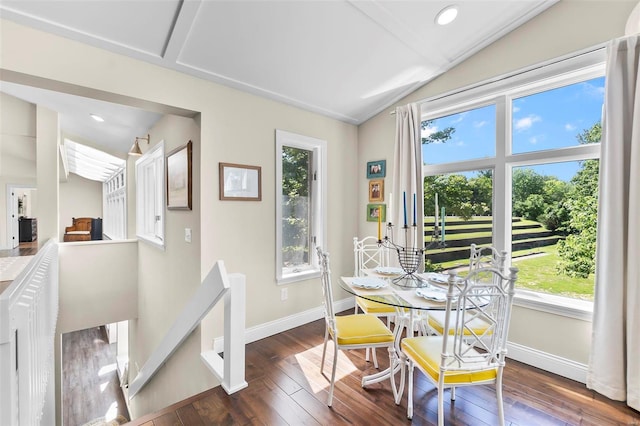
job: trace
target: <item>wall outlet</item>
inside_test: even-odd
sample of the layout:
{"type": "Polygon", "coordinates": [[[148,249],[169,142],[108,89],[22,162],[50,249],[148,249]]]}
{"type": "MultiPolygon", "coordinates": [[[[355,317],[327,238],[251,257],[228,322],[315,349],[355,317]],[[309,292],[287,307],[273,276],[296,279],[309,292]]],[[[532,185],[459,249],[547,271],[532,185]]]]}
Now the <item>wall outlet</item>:
{"type": "Polygon", "coordinates": [[[192,232],[191,228],[185,228],[185,240],[186,242],[191,243],[192,241],[192,232]]]}
{"type": "Polygon", "coordinates": [[[281,291],[281,301],[283,301],[287,300],[288,296],[288,288],[282,288],[281,291]]]}

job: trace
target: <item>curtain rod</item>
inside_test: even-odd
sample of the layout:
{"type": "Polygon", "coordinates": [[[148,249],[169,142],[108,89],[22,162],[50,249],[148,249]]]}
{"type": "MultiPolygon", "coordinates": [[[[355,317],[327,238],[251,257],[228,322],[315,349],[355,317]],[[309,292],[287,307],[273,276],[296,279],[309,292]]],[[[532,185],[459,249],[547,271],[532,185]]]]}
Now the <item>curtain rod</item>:
{"type": "MultiPolygon", "coordinates": [[[[506,80],[532,71],[537,70],[568,60],[592,53],[606,48],[608,41],[561,57],[543,62],[539,64],[528,67],[490,79],[489,79],[476,83],[438,95],[417,101],[419,105],[448,97],[462,93],[491,84],[506,80]]],[[[390,115],[396,115],[396,109],[390,111],[390,115]]]]}

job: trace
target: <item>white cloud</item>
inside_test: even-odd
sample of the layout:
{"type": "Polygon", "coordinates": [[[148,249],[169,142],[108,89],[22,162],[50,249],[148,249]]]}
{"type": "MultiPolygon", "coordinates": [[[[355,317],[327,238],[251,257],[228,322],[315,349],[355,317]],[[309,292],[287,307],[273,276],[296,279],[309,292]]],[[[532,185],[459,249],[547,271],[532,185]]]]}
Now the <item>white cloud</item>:
{"type": "Polygon", "coordinates": [[[526,130],[532,127],[532,125],[536,122],[541,121],[541,117],[540,117],[536,115],[532,114],[528,116],[520,119],[515,120],[515,126],[514,124],[515,129],[519,131],[526,130]]]}
{"type": "Polygon", "coordinates": [[[565,129],[565,130],[570,131],[574,131],[576,128],[576,126],[571,124],[572,123],[568,123],[564,125],[565,129]]]}
{"type": "Polygon", "coordinates": [[[465,146],[467,145],[463,142],[465,141],[460,141],[462,140],[458,141],[457,141],[455,145],[460,147],[465,146]]]}
{"type": "Polygon", "coordinates": [[[481,121],[477,121],[473,123],[474,127],[476,128],[480,128],[486,125],[487,123],[488,122],[483,120],[481,121]]]}
{"type": "Polygon", "coordinates": [[[604,94],[604,87],[598,87],[586,82],[585,81],[582,85],[583,93],[587,95],[587,96],[594,97],[598,99],[603,98],[604,94]]]}
{"type": "Polygon", "coordinates": [[[530,138],[529,141],[531,144],[536,145],[538,142],[538,138],[535,136],[534,136],[530,138]]]}
{"type": "Polygon", "coordinates": [[[520,111],[522,109],[519,107],[514,106],[513,109],[513,113],[516,113],[520,111]]]}
{"type": "Polygon", "coordinates": [[[468,113],[469,112],[462,112],[464,113],[460,113],[458,117],[454,119],[451,120],[450,124],[456,124],[462,122],[465,118],[468,113]]]}

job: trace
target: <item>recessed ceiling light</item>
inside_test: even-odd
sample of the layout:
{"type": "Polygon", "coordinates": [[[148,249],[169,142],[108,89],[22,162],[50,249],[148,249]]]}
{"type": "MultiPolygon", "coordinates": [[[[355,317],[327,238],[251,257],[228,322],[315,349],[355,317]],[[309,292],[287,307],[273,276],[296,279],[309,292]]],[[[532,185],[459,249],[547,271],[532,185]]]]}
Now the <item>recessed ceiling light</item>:
{"type": "Polygon", "coordinates": [[[457,6],[451,5],[446,7],[439,12],[436,17],[435,22],[440,25],[446,25],[452,22],[457,17],[458,11],[457,6]]]}
{"type": "Polygon", "coordinates": [[[98,122],[104,122],[104,119],[100,116],[92,113],[90,114],[89,114],[91,118],[98,122]]]}

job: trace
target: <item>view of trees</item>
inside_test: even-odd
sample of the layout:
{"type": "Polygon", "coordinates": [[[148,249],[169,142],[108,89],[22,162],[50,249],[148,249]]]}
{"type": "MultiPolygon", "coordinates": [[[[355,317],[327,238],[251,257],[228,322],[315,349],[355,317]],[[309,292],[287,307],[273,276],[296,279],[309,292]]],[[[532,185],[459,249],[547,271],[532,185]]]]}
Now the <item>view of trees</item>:
{"type": "MultiPolygon", "coordinates": [[[[586,277],[595,270],[595,248],[599,160],[585,160],[580,163],[580,169],[569,182],[565,182],[554,176],[543,175],[530,168],[514,168],[512,179],[512,216],[542,222],[547,228],[567,237],[558,243],[558,250],[561,260],[558,266],[558,271],[573,277],[586,277]]],[[[435,194],[438,194],[438,206],[446,206],[446,215],[468,219],[475,216],[492,216],[492,170],[477,171],[471,178],[461,174],[455,174],[426,177],[424,183],[425,215],[434,216],[435,202],[435,194]]],[[[579,143],[583,144],[599,142],[601,135],[601,124],[597,123],[577,136],[579,143]]],[[[455,130],[450,128],[430,135],[436,135],[440,143],[444,143],[455,130]]]]}
{"type": "Polygon", "coordinates": [[[292,266],[308,262],[309,248],[309,175],[309,168],[312,152],[302,149],[284,146],[282,153],[282,173],[283,209],[282,213],[283,221],[282,232],[283,244],[283,260],[284,266],[292,266]]]}

